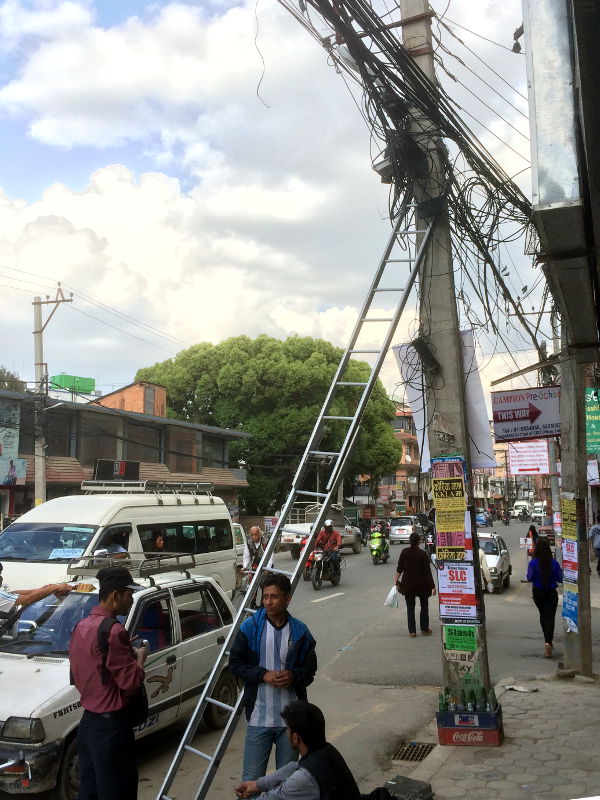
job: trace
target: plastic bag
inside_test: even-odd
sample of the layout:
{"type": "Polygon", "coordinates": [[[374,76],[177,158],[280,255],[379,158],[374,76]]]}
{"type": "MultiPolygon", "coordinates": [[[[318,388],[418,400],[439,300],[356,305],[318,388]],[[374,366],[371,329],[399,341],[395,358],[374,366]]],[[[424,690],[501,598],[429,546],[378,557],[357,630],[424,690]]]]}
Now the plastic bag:
{"type": "Polygon", "coordinates": [[[398,598],[396,586],[394,585],[388,594],[385,600],[384,605],[385,606],[393,608],[398,608],[398,598]]]}

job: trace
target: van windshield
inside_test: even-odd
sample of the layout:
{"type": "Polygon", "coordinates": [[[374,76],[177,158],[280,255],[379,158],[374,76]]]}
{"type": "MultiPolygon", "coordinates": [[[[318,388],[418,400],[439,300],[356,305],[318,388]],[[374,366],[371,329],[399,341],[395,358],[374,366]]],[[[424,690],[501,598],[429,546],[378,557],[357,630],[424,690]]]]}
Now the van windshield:
{"type": "Polygon", "coordinates": [[[0,652],[24,655],[67,655],[72,631],[78,622],[89,615],[93,607],[98,604],[98,593],[90,593],[72,592],[59,597],[52,595],[28,607],[24,608],[16,625],[16,636],[3,636],[0,642],[0,652]]]}
{"type": "Polygon", "coordinates": [[[48,561],[66,562],[71,559],[81,557],[97,530],[99,526],[52,523],[21,523],[15,522],[6,528],[0,535],[0,562],[12,560],[35,562],[48,561]]]}

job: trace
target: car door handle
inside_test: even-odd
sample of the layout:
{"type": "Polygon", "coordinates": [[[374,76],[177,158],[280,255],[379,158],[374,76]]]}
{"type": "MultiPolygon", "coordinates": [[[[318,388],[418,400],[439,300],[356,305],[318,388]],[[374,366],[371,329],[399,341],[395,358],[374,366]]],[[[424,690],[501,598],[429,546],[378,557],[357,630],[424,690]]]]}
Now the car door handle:
{"type": "Polygon", "coordinates": [[[225,637],[223,636],[219,636],[217,639],[217,644],[221,644],[220,645],[224,644],[225,640],[225,637]]]}
{"type": "Polygon", "coordinates": [[[177,659],[176,656],[177,655],[171,655],[167,657],[166,662],[168,665],[171,664],[175,663],[177,659]]]}

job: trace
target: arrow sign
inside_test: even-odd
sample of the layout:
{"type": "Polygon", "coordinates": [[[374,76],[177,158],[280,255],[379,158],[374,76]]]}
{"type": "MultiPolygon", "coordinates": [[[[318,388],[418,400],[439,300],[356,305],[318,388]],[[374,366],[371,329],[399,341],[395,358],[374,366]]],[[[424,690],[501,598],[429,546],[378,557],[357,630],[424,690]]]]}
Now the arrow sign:
{"type": "Polygon", "coordinates": [[[523,407],[519,408],[496,410],[493,413],[494,422],[506,422],[523,420],[527,420],[532,425],[538,418],[542,414],[541,410],[529,402],[527,408],[523,407]]]}

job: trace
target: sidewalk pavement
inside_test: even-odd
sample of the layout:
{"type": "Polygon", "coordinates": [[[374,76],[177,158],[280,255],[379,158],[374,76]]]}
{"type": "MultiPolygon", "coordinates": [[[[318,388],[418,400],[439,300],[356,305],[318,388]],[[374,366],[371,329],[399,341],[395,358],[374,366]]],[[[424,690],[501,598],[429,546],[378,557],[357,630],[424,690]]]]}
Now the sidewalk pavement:
{"type": "MultiPolygon", "coordinates": [[[[474,800],[567,800],[600,797],[600,688],[593,679],[577,677],[573,679],[543,679],[514,683],[512,678],[500,681],[495,689],[503,710],[505,739],[501,747],[453,746],[439,746],[414,770],[407,772],[398,764],[395,773],[431,783],[436,800],[465,797],[474,800]],[[526,693],[505,689],[503,685],[515,685],[527,689],[526,693]]],[[[427,728],[419,733],[417,741],[428,742],[438,741],[435,718],[427,728]]]]}

